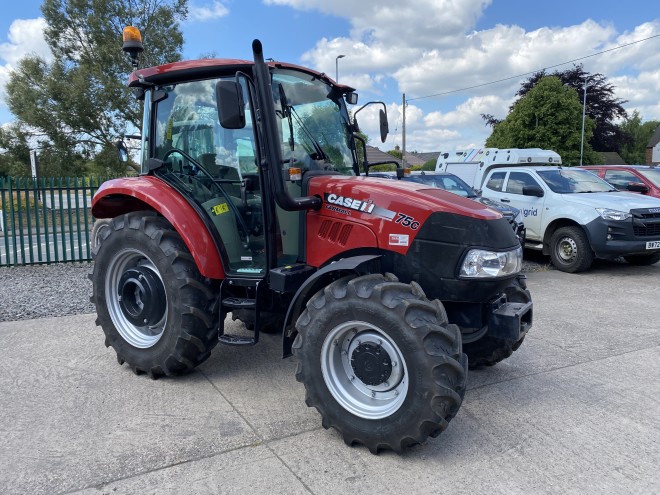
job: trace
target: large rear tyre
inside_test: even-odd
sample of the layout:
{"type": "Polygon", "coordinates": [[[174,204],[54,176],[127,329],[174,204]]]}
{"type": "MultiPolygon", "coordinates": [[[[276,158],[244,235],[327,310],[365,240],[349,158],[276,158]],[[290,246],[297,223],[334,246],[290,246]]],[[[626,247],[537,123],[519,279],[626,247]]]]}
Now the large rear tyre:
{"type": "Polygon", "coordinates": [[[299,361],[296,373],[297,380],[305,385],[307,405],[319,410],[324,428],[336,428],[347,444],[363,444],[374,454],[383,448],[401,452],[405,447],[423,442],[430,436],[435,437],[446,428],[459,409],[465,393],[468,358],[462,353],[460,333],[457,326],[448,324],[443,305],[438,301],[428,301],[418,284],[400,284],[393,275],[372,274],[358,277],[346,277],[332,283],[313,296],[295,325],[299,332],[292,348],[299,361]]]}
{"type": "Polygon", "coordinates": [[[217,343],[218,318],[214,283],[202,277],[181,237],[166,220],[152,212],[134,212],[113,219],[107,228],[100,230],[97,244],[92,251],[94,266],[90,276],[93,286],[91,301],[95,304],[98,317],[96,323],[102,327],[106,337],[106,346],[113,346],[120,364],[127,363],[135,373],[147,373],[152,379],[164,375],[170,376],[188,372],[208,358],[212,349],[217,343]]]}
{"type": "Polygon", "coordinates": [[[575,273],[587,270],[591,267],[594,259],[594,254],[592,250],[587,237],[582,228],[575,226],[569,226],[560,228],[552,235],[550,243],[550,252],[553,265],[559,270],[570,273],[575,273]]]}
{"type": "MultiPolygon", "coordinates": [[[[524,340],[524,336],[518,340],[494,338],[487,335],[480,339],[469,343],[463,343],[463,349],[468,357],[470,369],[477,369],[486,366],[492,366],[510,357],[520,346],[524,340]]],[[[525,284],[516,278],[510,287],[509,285],[505,291],[509,302],[526,303],[531,302],[531,295],[525,284]]]]}

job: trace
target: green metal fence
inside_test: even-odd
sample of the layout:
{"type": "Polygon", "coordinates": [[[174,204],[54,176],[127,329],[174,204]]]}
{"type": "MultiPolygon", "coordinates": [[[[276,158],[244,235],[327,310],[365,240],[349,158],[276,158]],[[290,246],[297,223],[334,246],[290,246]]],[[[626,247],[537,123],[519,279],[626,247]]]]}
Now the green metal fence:
{"type": "Polygon", "coordinates": [[[91,260],[90,234],[94,219],[91,213],[91,201],[94,193],[105,179],[99,178],[0,178],[0,266],[81,261],[91,260]]]}

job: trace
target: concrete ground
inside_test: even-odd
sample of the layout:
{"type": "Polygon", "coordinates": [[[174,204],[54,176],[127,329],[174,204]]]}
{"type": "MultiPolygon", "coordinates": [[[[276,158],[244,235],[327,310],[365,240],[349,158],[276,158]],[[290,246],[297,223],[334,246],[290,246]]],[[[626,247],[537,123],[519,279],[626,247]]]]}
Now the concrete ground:
{"type": "Polygon", "coordinates": [[[89,315],[0,323],[0,494],[75,494],[336,493],[568,494],[660,494],[660,265],[640,267],[614,263],[599,263],[587,274],[571,275],[556,271],[534,272],[527,277],[535,302],[535,325],[522,347],[511,358],[490,369],[470,372],[468,392],[461,410],[442,435],[399,456],[389,451],[374,457],[363,447],[347,447],[335,432],[322,429],[318,412],[305,406],[303,386],[294,380],[295,359],[280,360],[280,337],[268,335],[254,348],[217,347],[210,359],[189,376],[153,381],[118,365],[113,350],[104,348],[102,333],[89,315]]]}

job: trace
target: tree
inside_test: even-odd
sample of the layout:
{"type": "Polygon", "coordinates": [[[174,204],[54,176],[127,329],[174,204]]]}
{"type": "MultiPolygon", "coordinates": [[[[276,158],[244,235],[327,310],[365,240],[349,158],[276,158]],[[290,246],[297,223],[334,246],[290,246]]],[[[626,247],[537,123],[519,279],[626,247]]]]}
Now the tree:
{"type": "Polygon", "coordinates": [[[143,65],[152,65],[180,60],[183,37],[177,23],[187,16],[187,0],[144,0],[140,2],[129,0],[44,0],[42,11],[47,24],[45,37],[53,55],[52,63],[34,55],[22,59],[11,74],[7,88],[7,104],[23,129],[30,129],[30,137],[60,163],[67,163],[73,157],[89,160],[102,150],[107,150],[117,138],[126,132],[127,126],[139,127],[141,114],[140,105],[131,94],[125,83],[130,66],[120,48],[123,26],[135,25],[141,30],[146,48],[142,56],[143,65]]]}
{"type": "MultiPolygon", "coordinates": [[[[584,100],[584,82],[588,81],[586,105],[586,115],[593,120],[595,125],[592,138],[588,141],[594,150],[606,152],[619,151],[625,142],[626,137],[614,121],[627,117],[627,111],[621,106],[627,102],[614,96],[614,87],[606,81],[606,77],[601,73],[590,74],[584,70],[581,64],[563,71],[555,71],[550,75],[558,78],[563,84],[576,90],[581,104],[584,100]]],[[[516,94],[518,98],[511,108],[515,107],[518,101],[537,85],[539,81],[548,75],[544,70],[536,73],[523,83],[516,94]]],[[[488,118],[493,116],[485,115],[486,123],[491,123],[488,118]]]]}
{"type": "Polygon", "coordinates": [[[427,171],[435,171],[437,162],[437,160],[433,159],[435,160],[430,160],[426,162],[421,166],[420,170],[427,171]]]}
{"type": "MultiPolygon", "coordinates": [[[[528,92],[516,102],[506,119],[495,125],[492,133],[486,142],[486,146],[502,148],[540,148],[553,150],[561,155],[563,163],[577,165],[580,157],[582,114],[582,106],[575,90],[565,85],[556,77],[544,77],[528,92]]],[[[593,121],[588,117],[585,121],[584,163],[596,163],[598,159],[588,142],[593,132],[593,121]]]]}
{"type": "Polygon", "coordinates": [[[654,120],[642,123],[641,115],[636,109],[630,118],[626,118],[619,127],[626,138],[625,142],[620,151],[620,156],[624,159],[627,164],[644,164],[646,160],[646,147],[651,137],[660,124],[660,121],[654,120]]]}
{"type": "Polygon", "coordinates": [[[27,137],[18,124],[15,123],[8,126],[4,126],[0,127],[0,177],[7,177],[11,176],[20,177],[28,177],[31,173],[30,167],[29,146],[27,141],[27,137]]]}
{"type": "Polygon", "coordinates": [[[403,158],[403,154],[401,150],[397,149],[393,149],[386,152],[389,154],[398,159],[399,160],[401,160],[403,158]]]}

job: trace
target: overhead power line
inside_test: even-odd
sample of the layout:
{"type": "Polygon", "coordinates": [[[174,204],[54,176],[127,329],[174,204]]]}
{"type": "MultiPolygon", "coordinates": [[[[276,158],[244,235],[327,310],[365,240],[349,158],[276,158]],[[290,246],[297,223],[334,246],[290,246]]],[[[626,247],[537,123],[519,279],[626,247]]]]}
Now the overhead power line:
{"type": "Polygon", "coordinates": [[[599,52],[581,57],[565,62],[556,64],[532,71],[521,74],[500,79],[480,84],[462,88],[424,96],[406,99],[406,103],[411,101],[418,100],[450,94],[486,86],[534,74],[543,71],[572,63],[589,58],[620,49],[655,38],[660,37],[660,33],[655,35],[645,38],[621,45],[599,52]]]}

